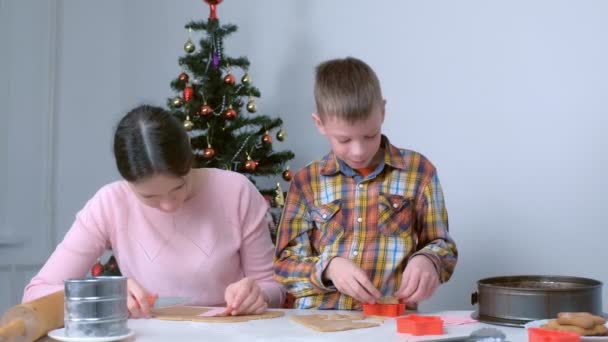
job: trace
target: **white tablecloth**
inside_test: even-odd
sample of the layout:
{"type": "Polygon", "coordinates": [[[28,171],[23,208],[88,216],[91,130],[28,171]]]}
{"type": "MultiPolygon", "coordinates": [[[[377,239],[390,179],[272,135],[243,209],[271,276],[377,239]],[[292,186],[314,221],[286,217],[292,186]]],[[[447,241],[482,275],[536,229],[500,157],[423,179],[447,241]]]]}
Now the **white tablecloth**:
{"type": "MultiPolygon", "coordinates": [[[[353,313],[340,311],[294,310],[284,310],[287,314],[281,318],[235,323],[208,323],[173,321],[165,321],[153,319],[130,319],[127,326],[135,332],[135,336],[127,341],[156,342],[198,342],[217,341],[221,342],[256,341],[277,341],[285,342],[308,341],[345,341],[349,342],[370,341],[375,342],[404,341],[425,341],[431,337],[417,337],[406,334],[397,333],[395,320],[389,318],[379,327],[338,332],[317,332],[289,320],[288,315],[320,313],[328,314],[335,313],[353,313]]],[[[493,327],[503,331],[511,342],[524,342],[528,340],[526,329],[491,325],[479,323],[461,325],[446,326],[444,338],[467,335],[473,331],[483,327],[493,327]]],[[[472,311],[445,311],[423,314],[458,316],[464,317],[470,315],[472,311]]]]}

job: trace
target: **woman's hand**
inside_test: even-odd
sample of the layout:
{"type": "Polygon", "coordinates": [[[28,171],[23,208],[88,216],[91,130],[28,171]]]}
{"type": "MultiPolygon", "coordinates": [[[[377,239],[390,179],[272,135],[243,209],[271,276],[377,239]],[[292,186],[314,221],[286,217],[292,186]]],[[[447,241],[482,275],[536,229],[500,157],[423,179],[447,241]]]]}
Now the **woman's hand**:
{"type": "Polygon", "coordinates": [[[226,314],[231,315],[258,314],[264,313],[267,309],[267,300],[262,290],[254,280],[246,277],[228,286],[225,291],[225,299],[227,306],[226,314]]]}
{"type": "Polygon", "coordinates": [[[127,305],[129,313],[130,318],[150,317],[150,306],[148,302],[149,293],[134,280],[129,278],[127,281],[127,305]]]}

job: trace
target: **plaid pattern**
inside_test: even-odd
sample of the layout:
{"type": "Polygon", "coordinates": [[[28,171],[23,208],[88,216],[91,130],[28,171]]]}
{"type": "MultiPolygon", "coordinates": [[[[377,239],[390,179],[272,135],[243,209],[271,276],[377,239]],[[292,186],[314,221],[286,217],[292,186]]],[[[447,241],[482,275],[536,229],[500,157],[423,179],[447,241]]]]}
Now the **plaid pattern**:
{"type": "Polygon", "coordinates": [[[313,162],[296,174],[289,189],[283,214],[278,230],[275,260],[275,278],[286,286],[289,292],[296,298],[294,306],[298,308],[342,309],[359,309],[361,304],[351,297],[339,293],[332,284],[323,283],[322,274],[331,258],[338,256],[350,259],[367,273],[372,283],[385,296],[393,295],[400,286],[402,273],[408,260],[413,256],[421,254],[429,258],[437,268],[441,282],[447,281],[453,272],[457,259],[457,249],[448,232],[448,219],[441,188],[434,166],[420,154],[413,151],[395,148],[384,135],[381,142],[386,155],[373,173],[364,178],[330,153],[320,161],[313,162]]]}

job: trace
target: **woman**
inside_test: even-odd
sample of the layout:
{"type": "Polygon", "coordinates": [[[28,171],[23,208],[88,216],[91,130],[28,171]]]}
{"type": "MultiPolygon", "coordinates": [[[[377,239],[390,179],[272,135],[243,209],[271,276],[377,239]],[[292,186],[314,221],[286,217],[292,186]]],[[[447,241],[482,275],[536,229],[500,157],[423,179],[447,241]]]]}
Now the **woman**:
{"type": "Polygon", "coordinates": [[[238,173],[216,169],[192,169],[193,156],[188,135],[179,121],[161,108],[143,105],[131,110],[119,123],[114,136],[114,152],[118,171],[124,179],[102,187],[77,215],[73,225],[44,266],[25,288],[23,301],[28,301],[62,289],[64,279],[84,277],[105,249],[111,248],[123,275],[128,278],[128,307],[131,317],[149,316],[150,310],[146,298],[152,295],[189,297],[192,304],[210,306],[226,306],[228,313],[233,315],[262,313],[268,306],[280,307],[284,296],[284,288],[273,280],[272,260],[274,252],[268,229],[266,201],[246,178],[238,173]]]}

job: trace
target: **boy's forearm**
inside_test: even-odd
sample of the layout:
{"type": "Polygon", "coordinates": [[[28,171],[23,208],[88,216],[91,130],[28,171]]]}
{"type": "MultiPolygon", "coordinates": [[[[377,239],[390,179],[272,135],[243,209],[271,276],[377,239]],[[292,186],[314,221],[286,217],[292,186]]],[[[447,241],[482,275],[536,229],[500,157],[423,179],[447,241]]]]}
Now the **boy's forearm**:
{"type": "Polygon", "coordinates": [[[286,287],[287,291],[295,297],[301,297],[330,292],[335,291],[335,288],[326,285],[323,281],[323,272],[331,259],[326,258],[323,256],[312,256],[302,257],[292,254],[290,256],[279,259],[275,261],[275,279],[286,287]]]}
{"type": "Polygon", "coordinates": [[[447,282],[453,273],[457,262],[458,254],[455,243],[450,239],[445,240],[443,239],[438,239],[429,243],[411,256],[423,255],[431,260],[437,269],[441,283],[447,282]]]}
{"type": "Polygon", "coordinates": [[[418,218],[419,224],[418,228],[419,236],[418,249],[413,255],[423,254],[431,260],[435,266],[438,272],[441,283],[448,281],[453,273],[457,260],[458,254],[456,245],[449,233],[448,215],[444,200],[443,193],[437,174],[435,173],[427,181],[421,196],[420,205],[417,209],[419,213],[418,218]]]}
{"type": "Polygon", "coordinates": [[[276,280],[284,285],[289,293],[296,297],[305,297],[334,290],[325,287],[322,280],[322,274],[328,262],[324,256],[316,255],[312,247],[309,232],[312,228],[312,224],[308,220],[309,211],[301,191],[294,180],[287,196],[286,204],[278,230],[277,237],[277,243],[274,267],[276,280]]]}

